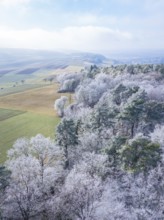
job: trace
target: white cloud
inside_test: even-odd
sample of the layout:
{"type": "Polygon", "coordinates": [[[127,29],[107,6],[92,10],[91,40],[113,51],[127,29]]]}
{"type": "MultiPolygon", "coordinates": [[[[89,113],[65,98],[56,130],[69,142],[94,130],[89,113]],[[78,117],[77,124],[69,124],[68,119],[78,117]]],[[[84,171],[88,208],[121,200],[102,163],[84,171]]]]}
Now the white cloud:
{"type": "Polygon", "coordinates": [[[145,30],[130,33],[126,31],[122,31],[118,29],[113,29],[105,27],[97,26],[71,26],[67,27],[53,31],[47,31],[43,29],[16,30],[9,28],[0,27],[0,47],[13,48],[45,49],[53,50],[58,49],[73,50],[94,51],[103,51],[118,50],[141,49],[164,49],[163,41],[164,35],[163,33],[151,31],[143,31],[145,30]],[[158,33],[158,41],[157,39],[157,35],[158,33]]]}
{"type": "Polygon", "coordinates": [[[119,30],[115,30],[108,28],[102,27],[88,26],[84,26],[80,27],[74,26],[76,27],[68,27],[58,30],[50,32],[51,31],[46,31],[42,29],[20,30],[13,30],[5,28],[0,28],[0,47],[30,48],[43,49],[66,49],[85,50],[89,51],[92,50],[121,49],[123,48],[132,42],[133,38],[132,34],[128,32],[124,32],[119,30]]]}
{"type": "Polygon", "coordinates": [[[10,6],[24,4],[28,3],[32,0],[0,0],[0,5],[6,6],[10,6]]]}

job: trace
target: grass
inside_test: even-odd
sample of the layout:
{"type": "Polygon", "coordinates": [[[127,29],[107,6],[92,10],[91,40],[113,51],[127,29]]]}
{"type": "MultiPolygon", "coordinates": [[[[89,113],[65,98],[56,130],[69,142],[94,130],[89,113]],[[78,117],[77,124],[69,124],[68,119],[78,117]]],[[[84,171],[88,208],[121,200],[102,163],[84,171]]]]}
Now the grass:
{"type": "Polygon", "coordinates": [[[21,84],[23,85],[18,85],[14,87],[10,85],[11,86],[7,88],[3,88],[3,85],[2,88],[4,89],[0,89],[0,97],[4,96],[18,93],[34,89],[36,88],[45,87],[45,84],[23,84],[25,85],[21,84]]]}
{"type": "Polygon", "coordinates": [[[14,143],[18,138],[35,136],[36,134],[40,133],[48,137],[54,138],[55,133],[55,129],[60,120],[60,119],[55,112],[53,106],[56,99],[63,95],[67,95],[70,100],[71,94],[61,94],[57,93],[58,88],[59,84],[53,84],[51,85],[45,85],[44,87],[31,89],[32,90],[26,90],[21,92],[0,97],[0,164],[5,162],[6,158],[6,154],[7,150],[11,148],[14,143]]]}
{"type": "MultiPolygon", "coordinates": [[[[0,163],[4,163],[6,159],[6,154],[7,150],[11,148],[13,144],[18,138],[23,137],[30,137],[34,136],[39,133],[43,134],[44,136],[54,138],[55,132],[55,128],[59,122],[61,120],[57,117],[49,116],[50,115],[39,114],[28,112],[26,112],[26,113],[11,117],[7,119],[0,122],[0,163]]],[[[7,110],[7,109],[3,111],[10,112],[12,112],[12,110],[7,110]]],[[[14,109],[13,112],[13,116],[15,112],[15,110],[14,109]]],[[[1,109],[0,114],[0,116],[2,111],[1,109]]]]}
{"type": "Polygon", "coordinates": [[[0,88],[6,88],[6,86],[12,88],[13,86],[16,82],[20,85],[21,85],[21,80],[25,80],[25,84],[43,84],[43,79],[49,76],[50,76],[63,73],[78,72],[82,69],[82,66],[69,66],[64,69],[62,68],[52,70],[50,69],[41,69],[35,72],[28,74],[19,74],[19,73],[21,70],[19,68],[8,73],[3,75],[1,73],[0,78],[0,88]]]}
{"type": "Polygon", "coordinates": [[[17,74],[24,74],[22,75],[27,74],[31,74],[37,71],[38,70],[40,69],[38,68],[27,68],[29,69],[25,69],[18,72],[17,74]]]}
{"type": "Polygon", "coordinates": [[[23,114],[26,112],[24,111],[15,110],[7,109],[0,109],[0,121],[6,120],[7,119],[18,115],[23,114]]]}
{"type": "MultiPolygon", "coordinates": [[[[63,95],[68,96],[70,103],[73,99],[71,94],[62,94],[57,93],[59,86],[58,84],[46,84],[42,81],[45,77],[52,76],[65,72],[73,72],[77,71],[81,68],[70,66],[65,69],[59,69],[51,71],[40,72],[35,75],[30,76],[29,81],[25,80],[25,84],[20,85],[20,84],[15,87],[11,87],[11,74],[6,74],[6,83],[1,82],[0,84],[6,89],[0,91],[0,163],[4,163],[6,159],[6,154],[7,150],[11,148],[14,143],[18,138],[25,137],[30,137],[34,136],[39,133],[43,134],[44,136],[54,138],[55,133],[55,129],[60,120],[54,110],[54,104],[55,100],[59,98],[63,95]]],[[[14,72],[12,76],[14,80],[14,72]]]]}
{"type": "Polygon", "coordinates": [[[59,98],[63,95],[67,95],[69,98],[70,101],[70,94],[67,94],[57,93],[59,85],[57,84],[53,84],[51,85],[40,88],[37,88],[26,91],[1,97],[0,98],[0,108],[14,109],[24,111],[28,111],[43,114],[54,116],[55,116],[54,107],[53,108],[55,100],[59,98]]]}

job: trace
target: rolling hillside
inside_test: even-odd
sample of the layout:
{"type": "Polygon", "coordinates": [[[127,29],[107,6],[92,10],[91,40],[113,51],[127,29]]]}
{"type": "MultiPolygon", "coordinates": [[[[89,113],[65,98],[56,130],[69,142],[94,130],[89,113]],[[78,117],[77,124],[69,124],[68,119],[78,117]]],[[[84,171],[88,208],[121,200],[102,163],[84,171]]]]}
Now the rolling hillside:
{"type": "MultiPolygon", "coordinates": [[[[55,138],[55,128],[60,120],[56,114],[53,107],[55,100],[61,96],[62,94],[57,93],[59,85],[56,83],[49,80],[52,78],[54,79],[56,74],[80,71],[81,66],[73,66],[61,64],[57,64],[57,60],[52,66],[46,67],[47,64],[44,59],[34,58],[29,52],[28,56],[17,53],[11,56],[10,52],[6,53],[2,55],[2,51],[0,51],[1,62],[0,63],[0,164],[6,161],[6,153],[9,148],[11,148],[14,143],[18,138],[35,136],[36,134],[41,133],[47,137],[55,138]],[[37,61],[35,60],[40,59],[40,61],[35,62],[37,61]],[[29,61],[27,62],[24,61],[29,59],[29,61]],[[30,56],[30,59],[27,57],[30,56]]],[[[71,97],[70,94],[63,94],[69,96],[69,101],[71,97]]],[[[64,63],[65,58],[61,61],[64,63]]]]}

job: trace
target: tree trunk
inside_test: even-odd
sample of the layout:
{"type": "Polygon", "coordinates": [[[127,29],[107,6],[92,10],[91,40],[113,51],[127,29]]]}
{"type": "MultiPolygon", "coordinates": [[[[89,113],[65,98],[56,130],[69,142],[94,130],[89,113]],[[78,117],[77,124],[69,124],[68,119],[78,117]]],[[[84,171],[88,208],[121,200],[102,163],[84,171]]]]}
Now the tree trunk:
{"type": "Polygon", "coordinates": [[[69,168],[69,164],[68,153],[68,147],[69,146],[65,145],[64,150],[65,157],[66,159],[64,169],[68,169],[69,168]]]}
{"type": "Polygon", "coordinates": [[[131,138],[135,137],[134,136],[134,128],[135,124],[133,123],[131,127],[131,138]]]}

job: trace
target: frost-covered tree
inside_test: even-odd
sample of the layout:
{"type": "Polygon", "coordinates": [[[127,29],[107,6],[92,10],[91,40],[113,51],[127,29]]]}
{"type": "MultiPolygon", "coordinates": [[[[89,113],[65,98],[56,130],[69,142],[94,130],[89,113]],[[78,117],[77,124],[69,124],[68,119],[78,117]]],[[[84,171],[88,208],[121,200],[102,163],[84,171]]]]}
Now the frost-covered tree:
{"type": "Polygon", "coordinates": [[[100,137],[99,133],[85,132],[84,134],[80,135],[79,136],[79,144],[78,149],[81,156],[81,152],[94,152],[98,153],[99,152],[104,148],[105,148],[105,141],[103,144],[103,140],[100,137]]]}
{"type": "Polygon", "coordinates": [[[163,185],[164,183],[163,172],[164,172],[163,168],[163,164],[159,164],[157,167],[149,171],[149,172],[145,179],[145,174],[141,173],[135,177],[130,174],[128,175],[123,175],[119,182],[116,183],[117,187],[117,194],[116,196],[119,200],[120,201],[124,203],[127,211],[130,217],[131,215],[131,219],[137,219],[135,220],[142,219],[163,219],[164,217],[163,207],[164,201],[163,185]]]}
{"type": "Polygon", "coordinates": [[[149,85],[145,86],[145,89],[147,93],[150,100],[158,101],[159,102],[163,102],[164,100],[164,91],[163,84],[159,85],[158,84],[155,88],[153,85],[149,85]]]}
{"type": "Polygon", "coordinates": [[[11,176],[11,180],[10,185],[7,190],[5,204],[3,208],[3,214],[4,218],[11,219],[9,218],[18,219],[22,219],[27,220],[31,218],[31,217],[35,217],[39,215],[43,211],[42,207],[42,203],[40,200],[41,196],[42,198],[41,191],[37,186],[40,186],[41,182],[41,178],[38,178],[40,171],[41,171],[38,163],[36,159],[32,158],[31,156],[27,157],[22,156],[22,157],[17,158],[15,162],[12,161],[12,164],[8,166],[12,173],[11,176]]]}
{"type": "Polygon", "coordinates": [[[74,92],[77,87],[78,86],[80,81],[78,80],[72,79],[68,79],[70,80],[65,80],[62,86],[59,91],[60,93],[69,92],[74,92]]]}
{"type": "Polygon", "coordinates": [[[117,105],[121,105],[121,103],[126,103],[126,102],[128,99],[130,97],[137,92],[138,92],[139,88],[139,87],[136,86],[132,87],[129,88],[121,84],[120,84],[114,88],[112,92],[112,101],[117,105]]]}
{"type": "Polygon", "coordinates": [[[60,208],[61,215],[65,217],[64,219],[90,220],[94,220],[98,219],[96,215],[96,211],[100,204],[100,200],[102,195],[103,189],[102,177],[105,175],[106,171],[105,169],[106,157],[101,155],[89,154],[83,155],[83,160],[80,161],[79,164],[75,165],[68,175],[65,181],[65,185],[64,185],[60,199],[61,203],[60,208]]]}
{"type": "Polygon", "coordinates": [[[69,99],[65,96],[61,96],[60,98],[55,101],[54,108],[57,112],[60,117],[63,117],[64,115],[64,109],[66,104],[68,100],[69,99]]]}
{"type": "Polygon", "coordinates": [[[85,174],[77,173],[73,170],[68,176],[66,180],[65,184],[61,197],[61,209],[62,215],[66,216],[68,220],[69,219],[85,220],[85,219],[89,220],[96,219],[95,213],[97,208],[99,205],[99,201],[102,195],[102,186],[101,182],[99,178],[92,178],[89,176],[85,174]]]}
{"type": "Polygon", "coordinates": [[[84,152],[86,153],[83,153],[80,160],[74,167],[75,169],[76,167],[76,171],[80,173],[85,173],[90,176],[92,177],[96,176],[101,178],[102,180],[105,179],[106,175],[108,174],[109,168],[109,164],[107,155],[101,154],[97,154],[93,152],[92,153],[88,152],[84,152]]]}
{"type": "Polygon", "coordinates": [[[163,150],[164,150],[164,125],[161,126],[160,125],[156,126],[156,127],[153,132],[154,133],[149,134],[151,135],[151,140],[154,142],[156,142],[160,144],[163,150]]]}
{"type": "Polygon", "coordinates": [[[9,159],[6,164],[7,168],[11,171],[11,179],[8,186],[6,190],[6,198],[3,207],[3,214],[4,218],[11,219],[22,219],[27,220],[33,218],[37,219],[42,218],[48,218],[49,212],[49,201],[51,197],[57,194],[59,189],[60,184],[63,173],[63,166],[61,162],[63,157],[62,153],[49,138],[46,138],[41,135],[37,135],[37,136],[28,140],[18,141],[15,144],[13,149],[9,151],[9,159]],[[28,146],[29,150],[28,154],[23,153],[27,151],[27,147],[28,146]],[[25,146],[26,150],[24,151],[22,146],[25,146]],[[17,154],[19,149],[23,150],[19,152],[19,155],[17,154]]]}
{"type": "Polygon", "coordinates": [[[2,203],[2,215],[4,219],[27,219],[85,220],[145,220],[164,219],[164,143],[164,109],[163,86],[164,80],[161,71],[164,65],[122,65],[106,67],[100,67],[94,66],[87,68],[79,73],[63,74],[56,77],[61,86],[60,91],[68,91],[75,92],[75,101],[65,108],[67,98],[63,97],[55,102],[55,108],[62,119],[56,130],[56,144],[51,140],[40,135],[30,139],[23,138],[18,140],[9,152],[6,167],[12,174],[1,198],[2,203]]]}
{"type": "Polygon", "coordinates": [[[96,80],[91,80],[88,84],[87,81],[84,81],[82,85],[78,87],[75,95],[78,103],[82,103],[86,106],[88,106],[93,107],[99,100],[102,95],[107,89],[107,84],[103,81],[98,79],[96,80]]]}
{"type": "Polygon", "coordinates": [[[78,73],[68,73],[58,74],[57,77],[57,82],[61,83],[60,84],[60,88],[58,92],[62,93],[69,92],[74,92],[77,87],[80,83],[80,81],[82,81],[84,77],[84,73],[82,72],[78,73]]]}

